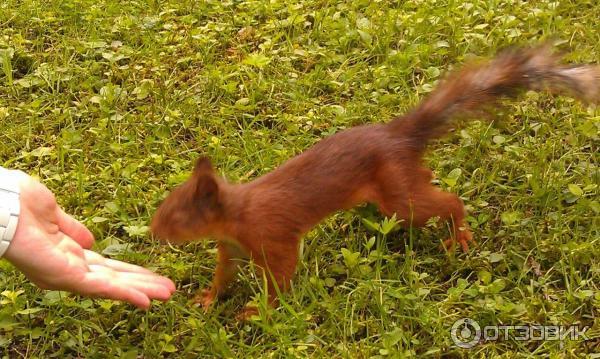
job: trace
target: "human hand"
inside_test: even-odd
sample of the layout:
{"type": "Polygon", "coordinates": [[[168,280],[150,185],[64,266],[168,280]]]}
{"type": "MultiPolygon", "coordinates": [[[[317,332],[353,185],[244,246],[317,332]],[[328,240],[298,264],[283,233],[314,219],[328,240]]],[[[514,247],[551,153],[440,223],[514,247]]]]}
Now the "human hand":
{"type": "Polygon", "coordinates": [[[167,300],[175,290],[175,286],[170,279],[158,275],[147,269],[120,261],[109,259],[89,249],[94,241],[92,233],[82,224],[64,212],[58,205],[52,192],[44,185],[24,174],[20,184],[20,203],[21,211],[15,234],[4,257],[8,260],[36,285],[43,289],[63,290],[88,296],[106,298],[125,301],[145,309],[149,307],[152,299],[167,300]]]}

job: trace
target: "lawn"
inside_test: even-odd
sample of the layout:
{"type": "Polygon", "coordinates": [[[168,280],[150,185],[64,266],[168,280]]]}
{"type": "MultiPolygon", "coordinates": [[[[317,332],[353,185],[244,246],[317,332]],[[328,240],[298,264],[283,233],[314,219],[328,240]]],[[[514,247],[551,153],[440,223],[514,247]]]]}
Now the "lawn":
{"type": "Polygon", "coordinates": [[[168,303],[156,303],[146,312],[115,301],[82,298],[62,292],[38,290],[6,261],[0,261],[0,351],[10,358],[91,357],[153,358],[158,357],[330,357],[334,358],[476,356],[579,356],[600,352],[600,322],[599,149],[600,111],[565,97],[529,93],[503,107],[494,118],[459,124],[446,138],[433,144],[427,158],[441,188],[458,193],[465,201],[478,245],[465,254],[440,251],[449,229],[433,222],[424,229],[399,230],[368,206],[333,215],[306,235],[293,289],[275,310],[263,308],[260,318],[241,324],[234,317],[248,301],[265,302],[261,283],[251,270],[243,272],[235,284],[234,295],[206,313],[190,304],[195,291],[208,286],[215,264],[214,241],[203,241],[176,248],[153,241],[148,230],[149,218],[169,190],[186,178],[200,153],[210,156],[218,171],[233,181],[247,181],[269,171],[325,136],[359,124],[384,122],[416,105],[448,70],[474,57],[489,57],[503,47],[553,39],[571,62],[598,62],[600,58],[600,4],[594,0],[532,1],[273,1],[230,1],[2,0],[0,10],[0,165],[23,170],[40,178],[56,194],[60,204],[87,225],[97,237],[96,249],[108,256],[144,265],[174,279],[179,290],[168,303]],[[498,340],[481,342],[470,350],[455,347],[450,334],[453,323],[462,317],[476,320],[482,328],[488,325],[588,325],[587,340],[539,341],[498,340]]]}

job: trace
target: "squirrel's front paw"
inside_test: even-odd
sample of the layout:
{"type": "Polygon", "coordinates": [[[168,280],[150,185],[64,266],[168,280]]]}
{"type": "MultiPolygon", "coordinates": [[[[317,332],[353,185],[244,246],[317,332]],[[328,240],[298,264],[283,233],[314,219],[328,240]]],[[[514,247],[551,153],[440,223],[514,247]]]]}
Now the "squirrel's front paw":
{"type": "Polygon", "coordinates": [[[200,306],[206,311],[208,311],[214,302],[216,298],[215,292],[211,289],[203,289],[194,297],[193,302],[199,306],[200,306]]]}
{"type": "Polygon", "coordinates": [[[446,250],[452,250],[457,242],[461,247],[464,253],[467,253],[469,249],[469,242],[475,243],[471,231],[468,229],[463,229],[457,233],[456,238],[450,238],[444,241],[443,244],[446,250]]]}
{"type": "Polygon", "coordinates": [[[252,305],[246,305],[242,310],[235,318],[239,321],[249,321],[253,316],[257,316],[259,315],[259,311],[257,307],[252,305]]]}

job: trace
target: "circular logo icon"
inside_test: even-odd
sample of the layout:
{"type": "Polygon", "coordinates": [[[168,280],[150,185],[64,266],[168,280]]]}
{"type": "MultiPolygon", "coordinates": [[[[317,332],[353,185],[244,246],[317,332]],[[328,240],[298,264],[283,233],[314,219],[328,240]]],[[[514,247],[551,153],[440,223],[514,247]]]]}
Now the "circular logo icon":
{"type": "Polygon", "coordinates": [[[480,341],[481,337],[481,328],[477,322],[469,318],[463,318],[456,321],[453,325],[451,329],[451,337],[454,343],[460,348],[469,349],[475,346],[480,341]]]}

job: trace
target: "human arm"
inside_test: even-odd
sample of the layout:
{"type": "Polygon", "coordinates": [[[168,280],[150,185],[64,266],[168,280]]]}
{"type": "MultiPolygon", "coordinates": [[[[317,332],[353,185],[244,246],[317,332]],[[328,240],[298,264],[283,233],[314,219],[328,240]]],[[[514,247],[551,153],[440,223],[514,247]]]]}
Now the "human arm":
{"type": "Polygon", "coordinates": [[[83,295],[127,301],[141,308],[149,308],[151,299],[168,300],[176,288],[170,279],[160,276],[145,268],[104,257],[90,249],[94,241],[92,233],[82,224],[66,213],[59,207],[53,194],[46,186],[19,171],[12,173],[12,181],[17,180],[20,192],[20,212],[16,230],[4,256],[31,281],[42,289],[64,290],[83,295]]]}

